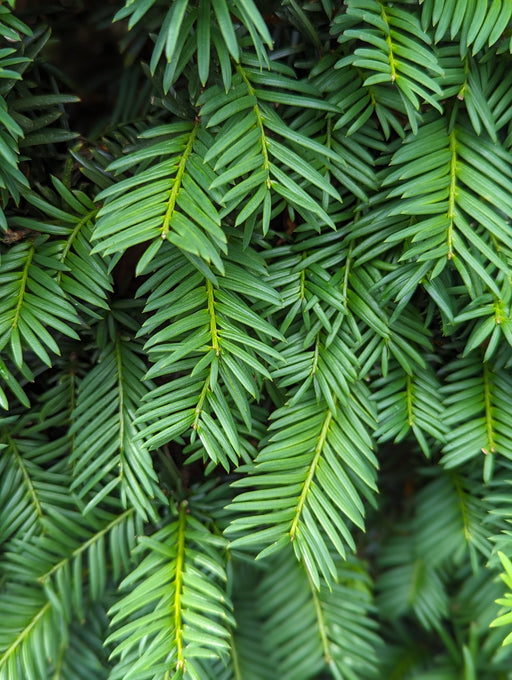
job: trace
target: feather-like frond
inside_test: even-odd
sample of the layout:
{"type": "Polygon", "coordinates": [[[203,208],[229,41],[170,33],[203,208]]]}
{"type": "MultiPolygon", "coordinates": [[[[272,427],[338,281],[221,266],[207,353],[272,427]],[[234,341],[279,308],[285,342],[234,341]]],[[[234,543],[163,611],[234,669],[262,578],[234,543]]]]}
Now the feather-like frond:
{"type": "Polygon", "coordinates": [[[225,541],[211,532],[192,515],[187,513],[186,504],[181,503],[177,518],[152,536],[141,537],[137,551],[143,553],[138,566],[123,582],[121,588],[130,591],[114,604],[110,611],[112,631],[107,641],[115,643],[114,656],[120,657],[111,675],[112,678],[151,677],[163,677],[171,672],[186,673],[195,680],[201,680],[194,662],[206,655],[221,656],[228,651],[229,625],[234,625],[229,597],[225,590],[226,573],[223,552],[225,541]]]}

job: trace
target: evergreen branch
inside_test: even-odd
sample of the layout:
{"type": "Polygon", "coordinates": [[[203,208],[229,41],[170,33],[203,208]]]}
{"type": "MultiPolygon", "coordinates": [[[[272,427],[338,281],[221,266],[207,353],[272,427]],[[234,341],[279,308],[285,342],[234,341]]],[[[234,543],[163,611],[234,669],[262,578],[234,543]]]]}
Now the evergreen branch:
{"type": "Polygon", "coordinates": [[[172,608],[174,612],[174,622],[176,654],[177,658],[176,667],[178,670],[184,668],[185,662],[183,648],[182,604],[181,606],[183,574],[185,545],[186,509],[186,503],[181,503],[179,510],[177,534],[177,552],[175,573],[174,600],[172,608]]]}
{"type": "Polygon", "coordinates": [[[16,445],[9,433],[7,431],[7,441],[8,451],[13,452],[17,467],[21,470],[24,483],[28,490],[31,503],[35,509],[35,513],[40,520],[44,514],[43,513],[39,499],[34,487],[33,481],[27,470],[25,462],[20,454],[16,445]]]}
{"type": "Polygon", "coordinates": [[[447,410],[445,414],[445,422],[450,428],[447,433],[447,442],[444,448],[443,464],[447,467],[454,467],[482,453],[491,461],[496,451],[507,457],[512,456],[507,441],[502,435],[503,426],[509,407],[507,393],[508,377],[501,372],[496,372],[490,363],[482,361],[476,352],[464,359],[454,361],[449,367],[449,376],[445,389],[447,410]],[[457,396],[451,391],[457,383],[457,396]]]}
{"type": "Polygon", "coordinates": [[[113,530],[115,529],[127,519],[133,517],[134,511],[132,507],[114,518],[107,524],[74,549],[70,554],[58,562],[54,564],[44,573],[37,578],[40,583],[45,583],[48,579],[52,577],[61,569],[67,566],[74,559],[80,557],[85,553],[96,543],[101,540],[113,530]]]}
{"type": "Polygon", "coordinates": [[[296,509],[296,513],[293,519],[290,530],[290,537],[292,541],[295,539],[299,522],[301,518],[301,513],[307,498],[312,483],[316,474],[319,461],[323,451],[323,447],[326,441],[327,435],[332,418],[332,412],[329,410],[323,423],[315,450],[315,454],[311,464],[309,467],[307,476],[304,482],[296,509]]]}
{"type": "Polygon", "coordinates": [[[113,631],[107,640],[118,643],[112,655],[121,656],[112,677],[132,677],[145,668],[159,669],[165,675],[175,671],[185,671],[198,678],[194,660],[207,654],[217,656],[227,647],[228,632],[225,625],[234,621],[229,612],[230,607],[229,598],[220,585],[226,577],[220,552],[224,546],[224,541],[213,535],[187,512],[186,503],[181,503],[176,520],[151,536],[141,538],[139,551],[144,551],[145,556],[136,569],[122,583],[122,588],[132,587],[131,591],[111,608],[113,631]],[[133,660],[129,651],[136,649],[139,657],[133,660]]]}
{"type": "Polygon", "coordinates": [[[17,636],[6,651],[2,655],[0,658],[0,670],[8,664],[15,654],[19,653],[19,648],[29,640],[34,631],[38,626],[43,624],[45,617],[47,617],[51,609],[51,602],[46,602],[17,636]]]}
{"type": "Polygon", "coordinates": [[[169,231],[171,220],[175,210],[177,197],[181,188],[181,186],[186,168],[187,161],[191,153],[197,132],[198,124],[196,123],[192,129],[187,141],[186,146],[180,158],[175,180],[173,182],[167,205],[161,230],[161,235],[162,239],[166,239],[169,231]]]}
{"type": "Polygon", "coordinates": [[[80,385],[76,407],[72,414],[72,423],[69,433],[74,436],[74,449],[70,459],[75,463],[73,489],[78,489],[79,496],[86,498],[92,492],[85,509],[92,508],[119,487],[123,498],[129,498],[143,517],[154,516],[155,511],[152,505],[152,499],[161,495],[155,483],[156,478],[148,451],[142,444],[134,441],[137,429],[133,422],[134,409],[148,389],[141,381],[145,371],[144,362],[137,356],[136,347],[128,341],[117,337],[115,342],[106,346],[102,353],[101,360],[80,385]],[[115,477],[111,471],[116,467],[120,469],[115,477]]]}

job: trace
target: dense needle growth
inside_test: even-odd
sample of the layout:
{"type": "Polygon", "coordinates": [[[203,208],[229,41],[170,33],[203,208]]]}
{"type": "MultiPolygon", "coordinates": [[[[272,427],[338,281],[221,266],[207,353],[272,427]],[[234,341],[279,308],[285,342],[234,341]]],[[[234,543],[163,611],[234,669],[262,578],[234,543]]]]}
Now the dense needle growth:
{"type": "Polygon", "coordinates": [[[512,8],[511,0],[104,0],[0,1],[0,680],[512,680],[512,653],[502,644],[512,627],[512,8]]]}

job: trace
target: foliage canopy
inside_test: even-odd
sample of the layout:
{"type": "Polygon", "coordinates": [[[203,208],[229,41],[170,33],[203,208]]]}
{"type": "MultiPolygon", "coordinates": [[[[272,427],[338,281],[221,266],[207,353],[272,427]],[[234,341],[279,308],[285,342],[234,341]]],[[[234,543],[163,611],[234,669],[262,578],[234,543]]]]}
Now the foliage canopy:
{"type": "Polygon", "coordinates": [[[317,0],[313,2],[236,0],[124,0],[35,3],[7,0],[0,7],[0,680],[220,680],[512,679],[509,626],[512,621],[512,419],[512,2],[508,0],[317,0]]]}

